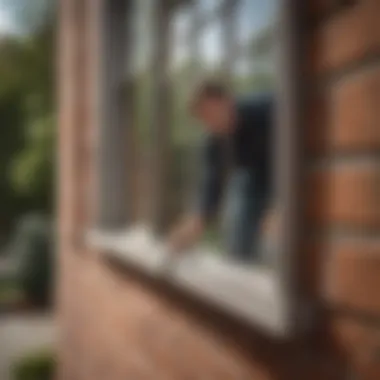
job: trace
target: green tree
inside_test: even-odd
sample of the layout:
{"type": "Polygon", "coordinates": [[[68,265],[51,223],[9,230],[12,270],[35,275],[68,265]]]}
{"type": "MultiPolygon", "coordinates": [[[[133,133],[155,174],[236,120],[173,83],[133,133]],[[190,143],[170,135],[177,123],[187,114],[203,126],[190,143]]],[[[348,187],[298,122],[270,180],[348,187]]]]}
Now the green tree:
{"type": "Polygon", "coordinates": [[[54,63],[55,17],[54,10],[55,2],[46,0],[0,0],[0,7],[8,17],[13,26],[6,35],[0,37],[0,169],[5,175],[0,177],[0,197],[2,204],[0,216],[0,236],[8,231],[20,215],[33,209],[51,210],[51,203],[54,141],[54,63]]]}
{"type": "Polygon", "coordinates": [[[51,211],[53,205],[54,159],[55,134],[54,125],[54,118],[50,115],[34,120],[27,131],[25,147],[20,153],[15,156],[11,166],[11,181],[12,187],[19,195],[27,200],[29,206],[36,210],[51,211]]]}

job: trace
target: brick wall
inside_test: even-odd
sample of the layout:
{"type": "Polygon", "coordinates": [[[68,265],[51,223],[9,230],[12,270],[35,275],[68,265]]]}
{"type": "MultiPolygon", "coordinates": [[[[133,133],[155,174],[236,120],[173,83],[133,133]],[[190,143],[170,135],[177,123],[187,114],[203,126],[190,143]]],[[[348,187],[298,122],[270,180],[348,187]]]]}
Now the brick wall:
{"type": "Polygon", "coordinates": [[[120,271],[117,266],[105,262],[100,252],[89,252],[75,237],[86,219],[90,222],[93,209],[88,202],[95,145],[96,107],[93,86],[98,63],[95,58],[98,0],[61,0],[60,67],[60,237],[58,300],[58,317],[61,327],[59,380],[192,379],[314,380],[380,379],[380,298],[377,294],[380,284],[380,101],[380,0],[341,1],[323,0],[309,0],[305,16],[307,50],[305,56],[307,95],[305,131],[306,174],[305,183],[305,247],[302,258],[301,282],[320,311],[320,321],[313,336],[289,342],[275,342],[255,331],[248,332],[234,323],[168,296],[138,276],[120,271]],[[76,75],[85,63],[81,78],[76,75]],[[91,59],[86,60],[85,46],[91,59]]]}
{"type": "Polygon", "coordinates": [[[310,235],[318,241],[319,249],[314,249],[313,254],[320,257],[314,262],[319,262],[319,273],[314,284],[317,295],[330,310],[329,319],[332,335],[350,364],[351,370],[360,379],[380,379],[379,349],[380,345],[380,298],[377,294],[380,278],[380,113],[378,105],[380,98],[380,25],[377,18],[380,13],[380,2],[376,0],[363,0],[350,2],[316,1],[308,38],[309,53],[307,71],[310,84],[308,136],[307,149],[309,156],[309,195],[307,201],[310,235]]]}

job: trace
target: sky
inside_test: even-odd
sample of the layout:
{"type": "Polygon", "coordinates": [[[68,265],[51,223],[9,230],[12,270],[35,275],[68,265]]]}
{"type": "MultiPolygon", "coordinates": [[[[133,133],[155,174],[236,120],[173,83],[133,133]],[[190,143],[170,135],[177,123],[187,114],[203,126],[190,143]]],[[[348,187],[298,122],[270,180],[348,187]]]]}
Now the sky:
{"type": "Polygon", "coordinates": [[[12,18],[4,4],[3,5],[1,1],[0,3],[0,35],[2,34],[6,34],[11,33],[15,31],[15,26],[13,22],[12,18]]]}
{"type": "Polygon", "coordinates": [[[51,7],[54,6],[54,0],[0,0],[0,35],[9,34],[27,34],[41,23],[44,19],[51,7]]]}
{"type": "MultiPolygon", "coordinates": [[[[279,4],[279,0],[240,0],[240,4],[237,15],[237,37],[240,45],[246,43],[263,28],[270,24],[275,17],[279,4]]],[[[214,22],[206,29],[202,39],[200,48],[203,60],[209,65],[213,65],[219,63],[222,57],[222,52],[221,35],[222,29],[220,23],[214,22]]],[[[187,45],[180,42],[184,40],[189,23],[188,13],[182,12],[177,18],[175,28],[175,49],[174,56],[175,64],[179,64],[185,60],[190,53],[187,45]]],[[[198,0],[199,4],[204,11],[210,11],[219,5],[222,0],[198,0]]]]}

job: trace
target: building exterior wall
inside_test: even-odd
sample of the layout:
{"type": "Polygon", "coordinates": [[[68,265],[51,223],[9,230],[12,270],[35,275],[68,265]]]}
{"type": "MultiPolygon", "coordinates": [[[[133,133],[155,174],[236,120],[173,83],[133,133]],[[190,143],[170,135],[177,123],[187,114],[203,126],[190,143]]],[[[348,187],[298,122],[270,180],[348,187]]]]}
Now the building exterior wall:
{"type": "Polygon", "coordinates": [[[59,278],[57,290],[57,308],[61,329],[59,380],[181,379],[289,379],[380,380],[380,296],[376,293],[380,287],[380,58],[380,4],[378,0],[339,1],[325,0],[308,0],[305,6],[305,50],[304,63],[306,95],[305,124],[302,141],[305,155],[305,236],[300,263],[300,278],[302,286],[316,306],[316,328],[312,335],[281,343],[254,331],[248,332],[236,325],[183,303],[150,286],[148,282],[105,261],[101,253],[89,250],[82,239],[84,227],[91,224],[95,212],[92,179],[96,162],[96,133],[98,102],[94,88],[99,63],[96,58],[99,45],[96,37],[100,10],[100,0],[62,0],[60,7],[59,70],[60,143],[59,148],[60,167],[59,198],[59,278]]]}

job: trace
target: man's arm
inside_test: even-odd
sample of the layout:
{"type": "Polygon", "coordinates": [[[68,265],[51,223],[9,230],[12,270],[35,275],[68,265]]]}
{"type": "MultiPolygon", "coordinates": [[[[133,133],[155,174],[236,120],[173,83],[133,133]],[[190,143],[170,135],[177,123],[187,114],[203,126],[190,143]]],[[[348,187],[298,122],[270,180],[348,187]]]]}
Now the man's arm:
{"type": "Polygon", "coordinates": [[[197,242],[201,237],[207,224],[214,216],[218,208],[222,190],[223,174],[223,160],[221,147],[218,140],[210,139],[206,141],[202,154],[200,186],[198,191],[195,210],[186,217],[173,231],[169,239],[170,248],[173,253],[181,252],[197,242]]]}

